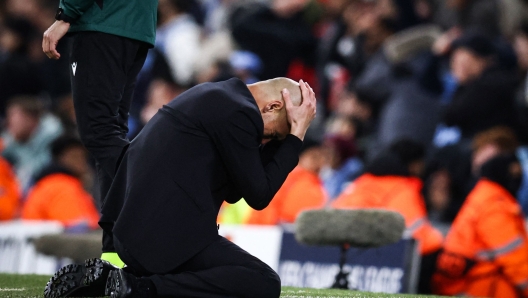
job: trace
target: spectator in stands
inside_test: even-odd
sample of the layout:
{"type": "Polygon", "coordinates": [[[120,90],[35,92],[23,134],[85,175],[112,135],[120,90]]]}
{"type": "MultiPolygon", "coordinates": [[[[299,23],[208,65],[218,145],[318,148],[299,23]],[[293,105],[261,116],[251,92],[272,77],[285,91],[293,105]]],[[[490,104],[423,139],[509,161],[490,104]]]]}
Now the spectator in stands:
{"type": "Polygon", "coordinates": [[[200,51],[200,38],[201,30],[190,12],[196,3],[188,0],[159,0],[158,5],[158,24],[154,49],[150,50],[143,66],[137,77],[130,109],[130,115],[128,123],[129,127],[128,138],[132,139],[136,136],[145,124],[159,108],[194,83],[195,67],[200,51]]]}
{"type": "Polygon", "coordinates": [[[196,67],[196,75],[195,79],[197,84],[205,82],[216,82],[226,80],[235,76],[245,81],[249,79],[250,82],[254,77],[252,73],[261,62],[259,58],[253,53],[243,51],[253,57],[244,57],[249,58],[253,61],[247,60],[241,62],[248,64],[244,65],[235,65],[235,63],[242,61],[232,61],[232,55],[237,55],[234,50],[234,44],[230,35],[226,32],[221,32],[208,37],[201,43],[201,52],[198,54],[200,58],[196,67]],[[239,67],[242,66],[241,72],[237,74],[234,69],[234,67],[239,67]]]}
{"type": "MultiPolygon", "coordinates": [[[[472,170],[474,179],[472,185],[473,187],[477,182],[478,176],[483,163],[500,154],[517,154],[517,156],[526,158],[525,153],[519,146],[518,138],[512,130],[506,127],[496,127],[478,134],[473,141],[473,155],[472,170]]],[[[519,192],[515,195],[524,212],[528,213],[528,177],[524,173],[523,177],[523,182],[520,187],[519,192]]],[[[528,171],[521,159],[521,167],[523,168],[523,172],[526,173],[528,171]]]]}
{"type": "Polygon", "coordinates": [[[320,87],[320,100],[324,101],[326,109],[334,110],[336,103],[336,97],[340,95],[335,85],[343,85],[349,77],[360,73],[364,66],[367,55],[363,46],[365,38],[363,31],[363,26],[354,25],[360,22],[360,18],[369,18],[369,14],[362,13],[374,4],[362,1],[338,0],[324,2],[324,8],[329,19],[327,29],[323,32],[318,45],[316,64],[317,76],[320,87]]]}
{"type": "Polygon", "coordinates": [[[383,208],[401,213],[405,220],[406,228],[405,235],[415,238],[418,242],[420,252],[422,256],[419,290],[420,294],[430,292],[429,284],[437,254],[442,245],[443,237],[441,233],[431,225],[428,219],[424,200],[421,193],[422,181],[418,177],[423,173],[425,151],[423,145],[407,139],[403,139],[395,142],[386,150],[381,153],[366,166],[365,173],[348,186],[345,190],[331,205],[335,208],[383,208]]]}
{"type": "Polygon", "coordinates": [[[377,130],[377,121],[380,109],[380,105],[370,98],[369,93],[363,90],[359,90],[354,86],[354,82],[349,82],[348,86],[343,91],[340,96],[336,107],[330,116],[327,121],[327,133],[333,133],[333,131],[342,131],[345,126],[341,125],[340,129],[335,129],[335,121],[339,122],[339,117],[345,117],[350,118],[355,127],[354,132],[355,130],[354,138],[356,141],[357,148],[360,153],[364,157],[374,142],[377,130]]]}
{"type": "Polygon", "coordinates": [[[239,6],[232,14],[230,20],[232,35],[242,50],[250,51],[256,54],[262,60],[263,70],[258,74],[258,79],[267,79],[286,76],[291,62],[297,57],[309,62],[313,61],[316,45],[316,40],[309,25],[303,17],[303,10],[309,2],[308,0],[272,0],[269,4],[253,3],[239,6]]]}
{"type": "Polygon", "coordinates": [[[516,135],[510,128],[503,126],[497,126],[481,132],[473,138],[471,151],[467,151],[459,146],[447,146],[433,153],[433,156],[430,161],[429,170],[425,191],[429,209],[431,214],[434,215],[435,219],[442,222],[452,222],[460,209],[465,199],[475,186],[480,177],[480,171],[483,164],[494,157],[500,154],[515,154],[519,144],[516,135]]]}
{"type": "Polygon", "coordinates": [[[21,195],[19,185],[11,165],[4,159],[0,157],[0,221],[5,220],[10,220],[15,219],[18,215],[20,205],[20,201],[21,195]]]}
{"type": "Polygon", "coordinates": [[[474,137],[472,143],[471,168],[471,177],[468,181],[467,190],[468,188],[468,193],[473,189],[479,180],[483,164],[500,154],[515,154],[519,145],[518,138],[513,130],[504,126],[497,126],[481,132],[474,137]]]}
{"type": "Polygon", "coordinates": [[[203,25],[205,31],[207,35],[215,34],[216,33],[227,30],[227,23],[228,15],[230,8],[232,4],[237,2],[237,0],[212,0],[210,1],[206,1],[202,3],[204,14],[204,18],[203,25]]]}
{"type": "Polygon", "coordinates": [[[229,63],[233,71],[234,75],[240,79],[247,84],[250,84],[258,81],[256,76],[260,71],[262,67],[262,63],[257,55],[251,52],[243,51],[234,51],[229,58],[229,63]]]}
{"type": "Polygon", "coordinates": [[[460,212],[454,222],[446,239],[443,252],[439,255],[437,264],[438,268],[433,278],[433,287],[435,293],[446,295],[460,295],[474,297],[528,297],[528,238],[523,213],[514,196],[518,190],[521,179],[521,168],[519,162],[513,154],[496,156],[484,164],[480,172],[480,180],[467,198],[460,212]]]}
{"type": "Polygon", "coordinates": [[[276,194],[271,202],[265,209],[258,211],[252,209],[247,223],[251,224],[272,225],[293,223],[302,210],[323,208],[327,199],[323,184],[319,177],[319,173],[326,161],[324,150],[321,144],[306,139],[303,145],[303,149],[299,156],[299,164],[288,176],[284,183],[276,194]]]}
{"type": "Polygon", "coordinates": [[[470,150],[461,150],[460,146],[450,145],[432,151],[428,163],[424,180],[424,194],[430,220],[437,225],[442,225],[445,229],[446,234],[450,224],[455,218],[467,195],[471,190],[472,186],[469,182],[471,179],[471,154],[470,150]]]}
{"type": "MultiPolygon", "coordinates": [[[[425,144],[431,141],[439,114],[438,105],[433,95],[422,90],[418,84],[416,72],[422,67],[421,55],[411,53],[422,53],[424,49],[411,43],[405,47],[409,53],[398,51],[397,60],[388,55],[391,42],[397,40],[399,33],[411,27],[414,37],[419,33],[427,36],[429,32],[425,28],[418,33],[414,27],[420,22],[411,1],[388,1],[354,1],[343,11],[343,18],[347,21],[348,35],[353,37],[353,41],[345,42],[345,38],[334,46],[338,49],[350,49],[354,52],[346,61],[350,63],[354,62],[355,56],[363,56],[358,58],[362,66],[346,67],[351,77],[345,92],[350,102],[354,103],[352,113],[360,119],[365,132],[370,130],[370,139],[361,145],[367,148],[365,157],[370,158],[380,152],[377,148],[382,148],[403,137],[412,138],[425,144]]],[[[331,95],[328,108],[332,110],[341,105],[335,103],[331,95]]],[[[336,66],[330,67],[332,62],[327,60],[326,74],[336,66]]],[[[336,90],[338,83],[334,82],[330,91],[336,90]]],[[[325,91],[323,78],[323,92],[325,91]]]]}
{"type": "MultiPolygon", "coordinates": [[[[46,31],[50,25],[55,21],[55,16],[59,1],[55,0],[36,0],[35,7],[34,17],[28,18],[35,26],[39,33],[39,38],[32,44],[31,55],[31,59],[37,63],[39,68],[39,75],[46,93],[49,97],[52,109],[57,109],[62,103],[63,96],[68,96],[71,92],[70,73],[66,70],[71,67],[68,59],[61,59],[57,60],[48,58],[42,50],[41,39],[41,33],[46,31]]],[[[57,44],[56,50],[60,53],[64,53],[68,52],[71,45],[69,38],[66,38],[57,44]]]]}
{"type": "Polygon", "coordinates": [[[478,179],[483,164],[499,154],[515,154],[516,151],[519,145],[515,132],[510,128],[503,126],[497,126],[481,132],[474,137],[472,144],[473,149],[472,158],[472,174],[478,179]]]}
{"type": "Polygon", "coordinates": [[[500,17],[499,1],[495,0],[449,0],[447,2],[449,7],[456,12],[456,25],[466,31],[469,30],[482,30],[491,35],[500,35],[499,17],[500,17]]]}
{"type": "Polygon", "coordinates": [[[8,102],[7,109],[6,130],[3,135],[4,145],[3,156],[14,165],[15,171],[20,182],[23,191],[27,190],[31,183],[33,176],[42,170],[50,161],[50,151],[49,146],[52,141],[62,134],[62,127],[59,120],[45,111],[43,104],[38,98],[34,97],[23,96],[13,98],[8,102]]]}
{"type": "Polygon", "coordinates": [[[176,83],[171,74],[170,66],[165,63],[166,60],[161,56],[157,56],[155,59],[154,66],[155,67],[151,73],[151,79],[146,94],[146,101],[141,110],[140,117],[140,127],[143,127],[163,105],[167,104],[177,96],[186,90],[183,86],[176,83]]]}
{"type": "MultiPolygon", "coordinates": [[[[391,67],[382,49],[383,44],[389,37],[395,33],[397,29],[390,22],[385,7],[386,1],[373,2],[369,1],[361,1],[362,9],[356,12],[354,10],[354,3],[345,10],[345,16],[349,24],[348,27],[357,30],[357,38],[360,44],[356,45],[364,54],[357,59],[363,60],[363,66],[358,69],[357,73],[351,73],[352,79],[356,88],[367,91],[369,102],[374,105],[378,106],[386,100],[390,94],[392,85],[391,78],[391,67]]],[[[360,96],[364,100],[365,94],[360,96]]]]}
{"type": "Polygon", "coordinates": [[[501,8],[498,0],[450,0],[446,1],[442,0],[431,0],[433,13],[432,21],[447,29],[457,28],[464,31],[477,29],[485,32],[490,35],[500,35],[500,23],[499,25],[501,8]]]}
{"type": "Polygon", "coordinates": [[[37,64],[31,61],[29,54],[31,40],[34,38],[36,31],[32,24],[28,21],[22,18],[7,17],[0,25],[0,117],[4,119],[7,101],[14,96],[27,95],[38,95],[44,88],[39,75],[39,70],[37,64]]]}
{"type": "MultiPolygon", "coordinates": [[[[358,0],[354,1],[337,1],[326,7],[330,7],[331,15],[334,10],[339,9],[340,13],[339,17],[335,17],[331,28],[325,32],[319,47],[318,58],[318,77],[321,83],[322,100],[329,99],[330,107],[332,103],[332,97],[338,94],[332,94],[332,85],[343,79],[338,67],[344,68],[350,77],[354,80],[369,68],[377,67],[384,61],[378,61],[384,56],[379,50],[388,37],[398,31],[417,24],[418,20],[413,7],[410,1],[394,1],[390,0],[374,1],[358,0]]],[[[387,87],[378,85],[381,91],[385,91],[387,87]]]]}
{"type": "Polygon", "coordinates": [[[92,196],[84,189],[83,182],[83,177],[90,174],[90,170],[87,160],[87,151],[79,140],[73,137],[63,136],[54,141],[51,146],[53,158],[51,164],[41,172],[36,179],[36,183],[30,191],[22,209],[22,219],[35,220],[55,220],[59,221],[68,228],[79,230],[94,229],[98,228],[99,214],[94,204],[92,196]]]}
{"type": "Polygon", "coordinates": [[[451,101],[446,108],[443,119],[448,126],[456,126],[460,129],[462,138],[471,139],[476,133],[498,125],[505,125],[516,129],[516,115],[514,109],[514,96],[516,88],[515,74],[508,70],[503,69],[498,63],[497,49],[489,38],[479,33],[469,33],[456,40],[453,44],[453,51],[451,57],[451,71],[457,82],[458,86],[451,101]]]}
{"type": "MultiPolygon", "coordinates": [[[[523,132],[528,131],[528,23],[526,20],[519,28],[514,37],[514,41],[513,45],[516,53],[521,84],[520,84],[516,94],[516,109],[520,127],[518,131],[523,132]]],[[[528,135],[524,133],[518,135],[523,143],[528,143],[528,135]]]]}
{"type": "MultiPolygon", "coordinates": [[[[354,143],[355,139],[358,134],[359,128],[358,121],[353,117],[347,116],[344,114],[339,113],[331,116],[327,121],[325,127],[325,132],[328,138],[335,137],[339,137],[347,141],[354,143]]],[[[356,153],[356,148],[354,148],[353,153],[356,153]]],[[[355,147],[355,144],[350,145],[355,147]]],[[[344,104],[340,106],[345,107],[344,104]]]]}
{"type": "Polygon", "coordinates": [[[170,68],[173,79],[176,84],[180,86],[190,86],[194,78],[196,61],[200,50],[200,41],[201,29],[193,17],[187,12],[191,7],[192,1],[184,0],[159,0],[158,5],[159,23],[160,25],[156,32],[156,42],[155,46],[164,56],[170,68]]]}
{"type": "MultiPolygon", "coordinates": [[[[524,21],[519,27],[514,37],[514,47],[517,55],[519,71],[521,79],[521,83],[517,91],[516,100],[516,109],[519,121],[519,131],[518,136],[522,145],[518,150],[518,155],[524,172],[523,179],[523,183],[519,192],[518,198],[525,214],[528,214],[528,134],[526,133],[528,130],[528,22],[524,21]]],[[[526,6],[528,3],[522,3],[526,6]]]]}
{"type": "Polygon", "coordinates": [[[354,138],[354,133],[348,136],[340,135],[330,135],[325,138],[323,144],[328,153],[328,163],[320,175],[323,179],[325,188],[328,194],[330,200],[336,199],[338,195],[342,192],[349,183],[358,177],[363,169],[363,163],[358,156],[354,138]]]}

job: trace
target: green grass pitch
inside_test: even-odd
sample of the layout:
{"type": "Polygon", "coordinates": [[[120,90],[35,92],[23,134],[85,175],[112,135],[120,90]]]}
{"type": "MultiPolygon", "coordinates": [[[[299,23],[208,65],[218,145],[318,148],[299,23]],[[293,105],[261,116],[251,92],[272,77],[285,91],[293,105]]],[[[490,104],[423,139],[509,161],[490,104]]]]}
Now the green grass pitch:
{"type": "MultiPolygon", "coordinates": [[[[18,298],[39,297],[43,297],[43,293],[44,287],[50,277],[49,276],[35,275],[0,274],[0,298],[18,298]]],[[[434,296],[405,295],[399,294],[389,294],[371,293],[340,290],[318,289],[283,287],[281,295],[282,298],[294,298],[339,297],[436,297],[434,296]]]]}

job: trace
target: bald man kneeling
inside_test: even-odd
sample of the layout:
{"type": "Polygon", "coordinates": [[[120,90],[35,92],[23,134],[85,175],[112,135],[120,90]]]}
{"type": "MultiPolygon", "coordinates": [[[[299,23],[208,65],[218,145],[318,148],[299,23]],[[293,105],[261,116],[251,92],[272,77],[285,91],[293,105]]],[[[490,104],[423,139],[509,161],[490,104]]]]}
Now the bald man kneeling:
{"type": "Polygon", "coordinates": [[[280,280],[278,275],[267,265],[218,234],[216,219],[222,202],[234,203],[243,198],[254,209],[261,210],[268,205],[290,172],[298,164],[298,156],[307,128],[315,116],[316,99],[312,88],[302,80],[298,83],[286,78],[279,78],[248,85],[237,79],[199,85],[180,95],[159,111],[132,142],[123,157],[102,210],[101,226],[108,233],[112,233],[116,251],[127,265],[125,269],[109,269],[105,292],[112,297],[266,297],[280,297],[280,280]]]}

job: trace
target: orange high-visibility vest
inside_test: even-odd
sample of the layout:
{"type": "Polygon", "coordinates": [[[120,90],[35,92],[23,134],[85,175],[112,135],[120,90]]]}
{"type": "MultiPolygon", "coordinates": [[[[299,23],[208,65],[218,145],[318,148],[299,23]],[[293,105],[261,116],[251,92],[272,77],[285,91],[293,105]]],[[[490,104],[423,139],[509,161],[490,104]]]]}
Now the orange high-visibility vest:
{"type": "Polygon", "coordinates": [[[304,210],[311,209],[315,209],[324,207],[327,198],[322,182],[316,173],[306,170],[298,165],[288,176],[284,183],[268,206],[264,209],[260,211],[252,210],[247,224],[275,225],[282,223],[293,223],[298,215],[304,210]]]}
{"type": "Polygon", "coordinates": [[[426,254],[434,252],[440,249],[442,245],[443,237],[441,233],[431,225],[427,217],[427,213],[424,200],[421,194],[422,183],[419,179],[414,177],[394,176],[377,176],[367,173],[359,177],[343,191],[343,193],[336,199],[332,205],[335,208],[380,208],[398,212],[404,217],[406,226],[406,234],[418,240],[421,254],[426,254]]]}
{"type": "Polygon", "coordinates": [[[94,229],[98,227],[99,214],[94,205],[91,195],[85,191],[80,180],[67,174],[57,173],[45,177],[37,182],[30,191],[22,210],[22,219],[35,220],[57,220],[67,227],[81,224],[85,224],[94,229]]]}
{"type": "Polygon", "coordinates": [[[21,195],[20,191],[19,184],[10,164],[2,158],[0,158],[0,220],[11,220],[15,218],[20,210],[19,209],[20,199],[21,195]]]}
{"type": "Polygon", "coordinates": [[[520,206],[512,195],[499,184],[482,178],[468,196],[454,222],[446,238],[444,249],[437,261],[437,271],[433,277],[433,288],[435,293],[447,295],[461,295],[479,297],[528,297],[528,238],[526,234],[524,219],[520,206]]]}

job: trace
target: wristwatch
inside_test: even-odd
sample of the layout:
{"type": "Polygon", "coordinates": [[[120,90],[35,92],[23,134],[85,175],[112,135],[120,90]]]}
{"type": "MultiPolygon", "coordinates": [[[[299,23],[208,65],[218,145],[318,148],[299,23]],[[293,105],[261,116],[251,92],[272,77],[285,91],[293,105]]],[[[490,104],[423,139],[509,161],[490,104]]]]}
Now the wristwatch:
{"type": "Polygon", "coordinates": [[[68,23],[72,23],[74,20],[74,19],[70,17],[65,14],[64,15],[64,10],[61,8],[59,8],[56,13],[55,15],[55,19],[59,21],[63,21],[68,23]]]}

